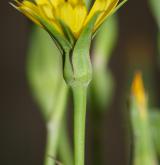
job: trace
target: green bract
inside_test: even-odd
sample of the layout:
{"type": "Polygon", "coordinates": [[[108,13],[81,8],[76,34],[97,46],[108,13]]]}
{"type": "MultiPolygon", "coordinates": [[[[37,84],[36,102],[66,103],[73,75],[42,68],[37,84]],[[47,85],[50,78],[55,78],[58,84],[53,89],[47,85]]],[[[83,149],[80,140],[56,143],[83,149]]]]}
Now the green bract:
{"type": "Polygon", "coordinates": [[[96,13],[92,19],[90,21],[84,30],[81,34],[79,38],[76,42],[74,47],[70,50],[65,52],[64,63],[64,78],[69,85],[76,85],[81,84],[88,85],[89,81],[90,82],[92,75],[92,70],[90,58],[90,52],[89,54],[91,42],[92,37],[92,33],[93,27],[99,13],[96,13]]]}
{"type": "Polygon", "coordinates": [[[93,28],[99,14],[99,12],[97,12],[88,23],[82,32],[80,36],[77,41],[76,41],[74,37],[67,26],[61,21],[62,28],[63,26],[65,30],[65,34],[67,38],[67,39],[63,36],[59,34],[53,26],[52,26],[45,20],[43,18],[36,15],[35,16],[48,32],[53,40],[54,40],[62,55],[63,65],[63,72],[64,78],[68,85],[75,85],[79,83],[81,84],[81,83],[87,86],[91,79],[92,71],[91,63],[89,53],[92,38],[92,34],[93,28]]]}

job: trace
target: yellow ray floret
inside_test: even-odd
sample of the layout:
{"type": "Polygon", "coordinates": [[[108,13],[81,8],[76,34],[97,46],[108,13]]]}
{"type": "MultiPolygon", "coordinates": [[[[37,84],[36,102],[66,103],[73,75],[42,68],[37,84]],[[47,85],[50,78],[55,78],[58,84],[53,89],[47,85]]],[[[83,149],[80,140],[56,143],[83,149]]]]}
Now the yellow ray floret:
{"type": "Polygon", "coordinates": [[[61,0],[35,0],[35,2],[32,2],[28,0],[25,0],[21,3],[16,1],[17,3],[16,8],[24,14],[34,22],[40,26],[43,27],[39,21],[35,18],[35,14],[39,16],[44,18],[47,22],[54,26],[57,30],[59,32],[63,35],[63,31],[60,25],[59,20],[63,21],[70,29],[73,34],[76,38],[78,38],[81,32],[86,25],[98,10],[101,13],[97,19],[96,23],[94,27],[94,32],[101,25],[106,17],[114,10],[117,5],[119,0],[95,0],[95,1],[90,11],[88,11],[86,6],[84,2],[81,0],[67,0],[69,1],[61,0]]]}

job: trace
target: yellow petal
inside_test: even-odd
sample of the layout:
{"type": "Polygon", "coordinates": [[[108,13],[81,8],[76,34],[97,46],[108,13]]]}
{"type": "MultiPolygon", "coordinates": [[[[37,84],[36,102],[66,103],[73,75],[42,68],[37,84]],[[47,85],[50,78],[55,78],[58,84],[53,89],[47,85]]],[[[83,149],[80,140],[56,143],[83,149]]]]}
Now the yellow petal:
{"type": "Polygon", "coordinates": [[[41,27],[43,27],[39,21],[35,19],[32,15],[24,10],[21,11],[21,12],[32,21],[36,24],[41,27]]]}
{"type": "Polygon", "coordinates": [[[37,5],[49,5],[55,8],[57,8],[57,7],[65,2],[65,0],[36,0],[37,5]]]}
{"type": "Polygon", "coordinates": [[[72,4],[74,6],[76,6],[78,4],[83,4],[84,3],[83,0],[68,0],[68,2],[72,4]]]}
{"type": "Polygon", "coordinates": [[[18,11],[19,10],[30,19],[35,23],[42,27],[44,26],[36,19],[35,19],[34,15],[38,15],[38,16],[42,17],[52,25],[53,25],[53,26],[59,33],[63,34],[63,33],[59,25],[54,21],[50,19],[53,16],[51,15],[49,15],[51,11],[49,13],[46,7],[45,9],[44,9],[46,13],[44,13],[44,10],[43,12],[41,8],[40,10],[40,6],[36,6],[36,5],[26,0],[24,1],[22,2],[24,3],[20,3],[18,2],[19,7],[18,5],[17,9],[18,7],[18,11]],[[50,18],[48,18],[49,16],[50,18]]]}
{"type": "Polygon", "coordinates": [[[42,5],[38,5],[39,13],[39,15],[43,18],[50,24],[61,34],[63,34],[62,30],[58,22],[56,21],[55,16],[55,11],[53,7],[54,6],[52,6],[49,4],[44,4],[42,5]]]}
{"type": "MultiPolygon", "coordinates": [[[[52,5],[46,1],[49,1],[47,0],[37,0],[37,4],[38,3],[40,4],[38,5],[37,6],[32,3],[30,1],[30,4],[32,4],[32,10],[38,15],[42,17],[51,24],[52,24],[55,29],[60,33],[63,34],[63,33],[60,26],[55,22],[54,14],[53,10],[54,10],[52,5]]],[[[25,15],[29,17],[29,18],[35,22],[36,21],[32,19],[34,18],[30,16],[31,14],[30,15],[25,13],[25,15]]],[[[26,3],[23,4],[26,6],[26,3]]],[[[27,2],[28,4],[28,1],[27,2]]]]}
{"type": "Polygon", "coordinates": [[[111,13],[115,8],[117,5],[119,1],[120,0],[110,0],[109,4],[106,6],[105,10],[99,17],[97,21],[95,26],[94,31],[100,26],[111,13]]]}
{"type": "Polygon", "coordinates": [[[57,7],[65,2],[65,0],[50,0],[50,1],[55,8],[57,8],[57,7]]]}
{"type": "Polygon", "coordinates": [[[48,17],[48,18],[53,19],[53,14],[52,9],[53,11],[53,6],[50,0],[35,0],[38,8],[40,9],[42,15],[48,17]]]}
{"type": "Polygon", "coordinates": [[[84,21],[87,15],[87,10],[86,6],[81,4],[82,5],[77,5],[74,9],[74,25],[72,29],[73,32],[76,38],[78,38],[79,35],[82,29],[84,21]]]}
{"type": "Polygon", "coordinates": [[[42,13],[42,15],[45,15],[43,16],[49,19],[54,19],[53,10],[54,10],[52,6],[48,4],[42,4],[44,5],[40,5],[38,6],[42,13]]]}
{"type": "Polygon", "coordinates": [[[35,12],[38,12],[38,10],[37,6],[33,3],[27,0],[25,0],[22,2],[20,7],[24,8],[28,8],[35,12]]]}
{"type": "Polygon", "coordinates": [[[31,13],[39,13],[38,8],[33,3],[26,0],[24,1],[23,2],[23,3],[18,2],[19,7],[18,5],[17,9],[19,10],[30,19],[35,23],[42,27],[42,26],[38,20],[34,18],[33,14],[31,13]]]}
{"type": "Polygon", "coordinates": [[[62,4],[66,1],[64,0],[36,0],[36,3],[39,5],[49,4],[55,7],[56,9],[57,7],[57,6],[62,4]]]}
{"type": "Polygon", "coordinates": [[[97,11],[104,11],[109,2],[106,0],[95,0],[95,1],[86,19],[84,25],[85,26],[97,11]]]}
{"type": "Polygon", "coordinates": [[[35,0],[38,5],[49,4],[49,0],[35,0]]]}
{"type": "Polygon", "coordinates": [[[67,2],[66,2],[61,5],[59,7],[56,11],[56,17],[61,20],[67,25],[68,25],[71,30],[74,25],[74,10],[71,5],[72,4],[70,4],[67,2]]]}
{"type": "Polygon", "coordinates": [[[77,5],[74,7],[68,2],[64,2],[66,3],[62,3],[64,4],[60,6],[59,7],[57,11],[57,14],[56,14],[58,18],[59,19],[63,21],[70,29],[76,38],[78,37],[81,30],[83,26],[83,24],[87,14],[87,10],[85,5],[81,4],[77,5]]]}

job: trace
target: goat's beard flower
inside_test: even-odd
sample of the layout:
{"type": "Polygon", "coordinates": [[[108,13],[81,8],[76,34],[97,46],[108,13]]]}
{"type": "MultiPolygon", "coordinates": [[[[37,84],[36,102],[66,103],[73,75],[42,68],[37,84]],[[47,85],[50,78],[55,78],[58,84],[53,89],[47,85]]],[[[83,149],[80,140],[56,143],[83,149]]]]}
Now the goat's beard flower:
{"type": "Polygon", "coordinates": [[[88,84],[91,79],[92,71],[90,59],[89,52],[91,41],[93,37],[101,25],[107,17],[115,12],[126,0],[123,0],[120,4],[118,0],[96,0],[90,10],[87,9],[87,6],[83,0],[36,0],[34,1],[24,0],[20,2],[16,0],[14,5],[12,4],[14,7],[25,15],[35,23],[46,30],[52,38],[61,52],[63,60],[63,68],[64,78],[68,84],[72,85],[75,82],[81,83],[88,84]]]}
{"type": "Polygon", "coordinates": [[[43,24],[36,18],[36,14],[44,19],[55,28],[58,32],[62,34],[64,33],[62,28],[61,25],[60,21],[63,21],[69,28],[73,34],[75,38],[78,38],[80,34],[87,24],[97,11],[101,12],[98,17],[95,24],[93,31],[96,31],[98,28],[103,22],[108,15],[114,10],[117,5],[119,0],[95,0],[95,1],[90,11],[88,11],[85,3],[81,0],[67,0],[69,1],[61,0],[36,0],[32,2],[28,0],[25,0],[21,2],[16,1],[16,8],[33,21],[37,24],[43,27],[43,24]]]}

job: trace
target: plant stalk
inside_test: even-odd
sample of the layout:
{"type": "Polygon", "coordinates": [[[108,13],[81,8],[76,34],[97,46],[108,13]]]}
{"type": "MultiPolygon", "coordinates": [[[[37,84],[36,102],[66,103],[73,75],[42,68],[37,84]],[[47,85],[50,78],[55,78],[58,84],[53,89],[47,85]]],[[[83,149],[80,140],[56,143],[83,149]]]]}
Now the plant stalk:
{"type": "Polygon", "coordinates": [[[70,141],[67,130],[66,121],[65,119],[62,124],[63,125],[62,128],[60,135],[60,140],[58,150],[59,151],[59,155],[64,165],[74,165],[73,158],[72,147],[71,149],[70,141]]]}
{"type": "Polygon", "coordinates": [[[54,108],[55,108],[54,112],[51,117],[47,123],[47,135],[45,156],[44,165],[53,165],[57,163],[55,162],[58,162],[56,158],[58,144],[59,142],[59,136],[61,131],[61,125],[63,118],[64,115],[66,102],[67,98],[68,89],[65,85],[63,86],[62,86],[59,92],[58,99],[57,103],[54,108]]]}
{"type": "Polygon", "coordinates": [[[74,165],[84,165],[85,146],[85,127],[86,113],[86,109],[87,91],[87,86],[81,85],[76,86],[72,87],[74,103],[74,163],[75,161],[74,165]]]}

